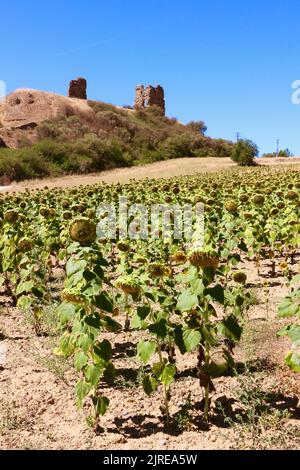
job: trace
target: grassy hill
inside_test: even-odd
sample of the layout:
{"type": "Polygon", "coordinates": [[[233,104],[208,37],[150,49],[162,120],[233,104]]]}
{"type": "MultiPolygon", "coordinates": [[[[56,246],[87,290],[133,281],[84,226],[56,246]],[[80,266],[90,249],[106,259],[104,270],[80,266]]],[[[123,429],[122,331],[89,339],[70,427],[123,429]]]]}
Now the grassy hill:
{"type": "Polygon", "coordinates": [[[233,143],[219,139],[214,139],[204,136],[197,124],[185,125],[179,123],[176,119],[163,116],[158,108],[154,107],[136,111],[131,109],[121,108],[101,102],[87,101],[93,113],[87,114],[76,114],[72,113],[68,116],[62,116],[38,124],[34,130],[35,139],[32,143],[32,128],[28,134],[23,133],[22,141],[18,149],[0,148],[0,183],[5,184],[11,181],[18,181],[30,178],[92,172],[121,167],[143,164],[172,158],[191,157],[224,157],[229,156],[233,143]]]}

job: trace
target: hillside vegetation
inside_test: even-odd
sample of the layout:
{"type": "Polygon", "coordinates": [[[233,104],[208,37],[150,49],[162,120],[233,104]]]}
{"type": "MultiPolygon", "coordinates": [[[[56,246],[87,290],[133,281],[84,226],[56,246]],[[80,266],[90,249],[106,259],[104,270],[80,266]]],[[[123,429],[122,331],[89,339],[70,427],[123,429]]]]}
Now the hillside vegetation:
{"type": "Polygon", "coordinates": [[[94,112],[89,115],[79,115],[61,116],[55,119],[42,122],[35,129],[35,142],[26,137],[26,131],[19,149],[0,148],[0,183],[4,184],[13,181],[19,181],[30,178],[80,173],[86,173],[121,167],[143,164],[172,158],[191,157],[226,157],[230,155],[233,143],[219,139],[214,139],[204,136],[205,127],[201,128],[201,122],[188,125],[181,124],[174,118],[170,119],[162,115],[159,109],[155,107],[136,111],[130,109],[120,108],[100,102],[89,101],[88,103],[94,112]]]}

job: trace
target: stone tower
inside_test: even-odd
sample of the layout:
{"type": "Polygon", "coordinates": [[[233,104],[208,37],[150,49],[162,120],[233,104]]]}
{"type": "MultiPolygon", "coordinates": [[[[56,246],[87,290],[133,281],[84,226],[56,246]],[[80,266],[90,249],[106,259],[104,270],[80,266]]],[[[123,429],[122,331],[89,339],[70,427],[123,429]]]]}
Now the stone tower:
{"type": "Polygon", "coordinates": [[[162,111],[165,116],[165,107],[164,88],[159,85],[155,87],[150,85],[145,88],[144,85],[138,85],[136,88],[134,107],[135,109],[139,109],[147,107],[155,106],[159,107],[162,111]]]}
{"type": "Polygon", "coordinates": [[[86,79],[82,78],[78,78],[75,80],[70,81],[68,95],[71,98],[87,99],[87,83],[86,79]]]}

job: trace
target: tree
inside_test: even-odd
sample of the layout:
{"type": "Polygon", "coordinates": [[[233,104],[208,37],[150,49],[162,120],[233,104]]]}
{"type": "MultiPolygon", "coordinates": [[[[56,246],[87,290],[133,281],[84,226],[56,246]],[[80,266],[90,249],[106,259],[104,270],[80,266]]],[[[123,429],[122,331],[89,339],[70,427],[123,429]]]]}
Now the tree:
{"type": "Polygon", "coordinates": [[[234,146],[231,155],[231,159],[236,162],[240,166],[253,166],[256,164],[254,158],[258,156],[259,150],[256,144],[250,140],[246,139],[242,139],[237,142],[234,146]]]}
{"type": "Polygon", "coordinates": [[[289,149],[283,149],[285,150],[280,150],[278,156],[281,157],[292,157],[293,155],[290,151],[289,149]]]}
{"type": "Polygon", "coordinates": [[[204,121],[190,121],[186,126],[197,132],[203,135],[206,133],[207,129],[207,127],[204,121]]]}

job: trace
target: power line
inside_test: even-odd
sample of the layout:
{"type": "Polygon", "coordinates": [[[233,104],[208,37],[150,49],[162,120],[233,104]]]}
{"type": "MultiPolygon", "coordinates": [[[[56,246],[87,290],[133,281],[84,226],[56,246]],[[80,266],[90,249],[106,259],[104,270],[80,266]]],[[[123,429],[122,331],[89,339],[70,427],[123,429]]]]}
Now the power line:
{"type": "Polygon", "coordinates": [[[278,158],[279,154],[279,149],[280,139],[277,139],[276,142],[276,158],[278,158]]]}

